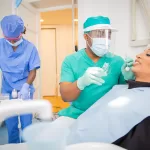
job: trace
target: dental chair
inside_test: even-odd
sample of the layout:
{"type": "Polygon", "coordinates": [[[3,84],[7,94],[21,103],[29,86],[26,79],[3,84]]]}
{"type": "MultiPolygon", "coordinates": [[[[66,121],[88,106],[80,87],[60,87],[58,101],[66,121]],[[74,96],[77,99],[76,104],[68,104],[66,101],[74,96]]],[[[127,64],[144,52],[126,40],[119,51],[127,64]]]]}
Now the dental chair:
{"type": "Polygon", "coordinates": [[[85,143],[81,144],[77,144],[68,146],[65,150],[126,150],[123,148],[121,148],[117,146],[111,144],[101,143],[85,143]]]}
{"type": "MultiPolygon", "coordinates": [[[[50,120],[52,117],[53,116],[52,111],[52,107],[50,103],[48,101],[40,100],[27,101],[17,100],[9,101],[11,100],[3,100],[5,101],[0,101],[0,121],[8,118],[13,116],[25,114],[32,113],[38,113],[40,119],[45,120],[50,120]]],[[[67,146],[66,145],[65,149],[58,149],[61,150],[100,150],[126,150],[124,149],[119,147],[111,144],[97,143],[81,143],[83,144],[78,144],[67,146]]],[[[27,143],[15,144],[9,144],[0,146],[0,150],[14,150],[12,149],[18,150],[37,150],[32,148],[30,149],[28,145],[30,141],[27,141],[27,143]]],[[[32,125],[28,127],[24,130],[30,130],[30,128],[34,129],[33,126],[35,125],[32,125]]],[[[43,149],[42,147],[42,150],[49,150],[45,145],[43,149]]],[[[31,131],[33,131],[32,129],[31,131]]],[[[55,150],[54,148],[53,150],[55,150]]]]}
{"type": "MultiPolygon", "coordinates": [[[[4,119],[5,120],[10,117],[24,114],[37,113],[40,119],[45,120],[49,120],[51,119],[53,114],[52,113],[52,107],[50,103],[48,101],[42,100],[25,101],[17,99],[12,101],[3,99],[5,100],[0,100],[0,121],[1,123],[4,119]]],[[[14,144],[0,145],[0,150],[14,150],[12,149],[19,150],[28,150],[27,147],[27,145],[23,143],[19,144],[14,144]]]]}
{"type": "Polygon", "coordinates": [[[24,143],[20,144],[12,144],[2,145],[0,146],[0,150],[28,150],[27,145],[28,144],[22,144],[24,143]]]}

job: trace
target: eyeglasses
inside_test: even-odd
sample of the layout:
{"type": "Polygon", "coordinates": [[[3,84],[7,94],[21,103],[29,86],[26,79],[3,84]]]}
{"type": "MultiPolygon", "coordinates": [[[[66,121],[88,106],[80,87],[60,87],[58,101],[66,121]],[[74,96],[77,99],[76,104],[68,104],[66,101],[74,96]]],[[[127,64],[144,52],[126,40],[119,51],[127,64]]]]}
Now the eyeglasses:
{"type": "Polygon", "coordinates": [[[20,36],[16,38],[9,38],[4,35],[4,38],[10,42],[13,42],[11,41],[15,42],[19,41],[21,39],[22,35],[21,33],[20,36]]]}

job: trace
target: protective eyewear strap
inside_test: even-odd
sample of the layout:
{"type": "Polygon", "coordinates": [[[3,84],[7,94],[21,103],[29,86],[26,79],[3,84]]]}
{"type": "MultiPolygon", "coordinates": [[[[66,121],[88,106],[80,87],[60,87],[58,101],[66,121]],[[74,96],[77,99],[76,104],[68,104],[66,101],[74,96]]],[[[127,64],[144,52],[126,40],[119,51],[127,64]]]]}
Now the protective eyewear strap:
{"type": "Polygon", "coordinates": [[[105,30],[105,37],[106,41],[105,39],[106,43],[105,42],[106,45],[106,49],[108,49],[108,30],[105,30]]]}
{"type": "Polygon", "coordinates": [[[6,37],[3,33],[4,38],[8,40],[19,40],[21,38],[22,34],[18,35],[20,36],[16,38],[10,38],[6,37]]]}

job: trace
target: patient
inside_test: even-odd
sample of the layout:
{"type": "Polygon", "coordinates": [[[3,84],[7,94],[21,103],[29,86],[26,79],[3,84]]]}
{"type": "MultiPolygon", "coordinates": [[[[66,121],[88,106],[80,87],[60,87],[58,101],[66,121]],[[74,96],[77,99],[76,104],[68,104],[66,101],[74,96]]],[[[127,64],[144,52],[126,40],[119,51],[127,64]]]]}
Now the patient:
{"type": "Polygon", "coordinates": [[[145,150],[150,149],[150,49],[146,49],[144,52],[138,55],[133,65],[132,70],[135,75],[135,81],[128,81],[128,85],[117,85],[113,87],[113,89],[104,96],[91,107],[83,114],[79,117],[75,123],[71,127],[71,133],[68,139],[69,144],[85,142],[98,142],[113,143],[129,150],[145,150]]]}

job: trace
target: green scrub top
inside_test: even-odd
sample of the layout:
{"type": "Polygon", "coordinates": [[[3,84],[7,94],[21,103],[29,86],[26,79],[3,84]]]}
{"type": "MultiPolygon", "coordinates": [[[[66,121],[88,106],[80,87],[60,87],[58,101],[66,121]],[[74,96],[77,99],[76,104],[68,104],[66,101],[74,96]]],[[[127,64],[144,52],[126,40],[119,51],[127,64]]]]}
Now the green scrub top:
{"type": "Polygon", "coordinates": [[[70,117],[76,119],[83,113],[98,100],[108,92],[114,85],[119,84],[125,84],[125,81],[123,76],[121,72],[121,68],[124,62],[122,58],[119,56],[114,55],[113,57],[104,57],[100,58],[98,62],[93,62],[88,56],[85,50],[86,49],[84,49],[66,57],[62,65],[61,72],[61,78],[60,82],[74,82],[84,74],[86,70],[90,67],[100,67],[102,68],[105,63],[109,63],[109,67],[108,74],[106,77],[102,77],[105,81],[105,83],[100,86],[98,85],[93,84],[84,88],[84,89],[76,100],[74,100],[68,108],[64,109],[59,112],[59,116],[65,116],[70,117]]]}

